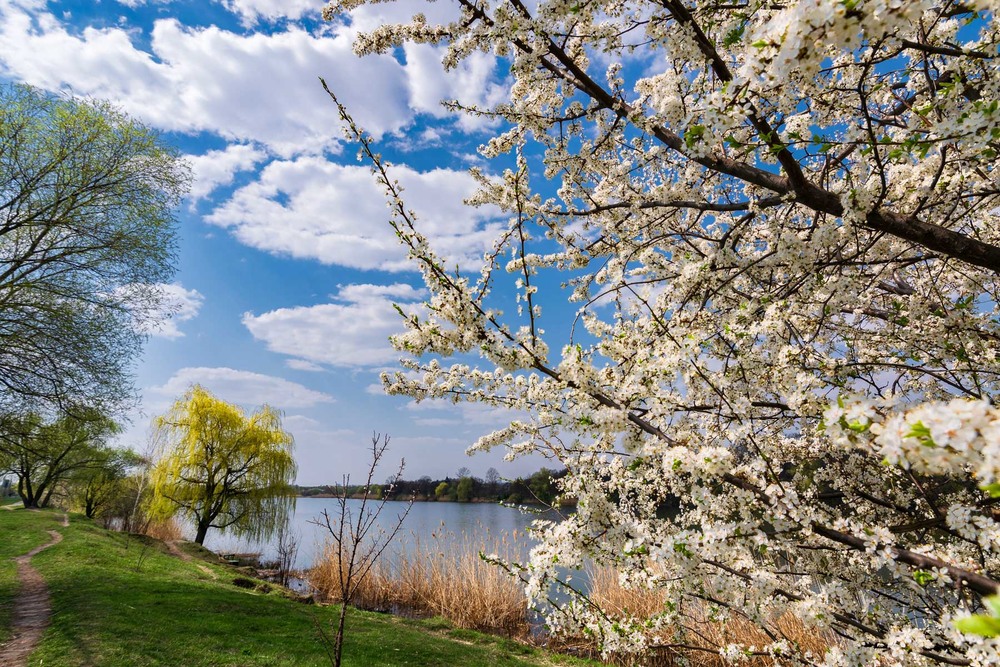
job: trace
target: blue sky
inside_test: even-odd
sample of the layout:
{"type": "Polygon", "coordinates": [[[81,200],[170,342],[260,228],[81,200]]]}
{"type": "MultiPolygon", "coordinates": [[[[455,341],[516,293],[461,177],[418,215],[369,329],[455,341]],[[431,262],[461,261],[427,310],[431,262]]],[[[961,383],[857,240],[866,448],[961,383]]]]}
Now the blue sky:
{"type": "MultiPolygon", "coordinates": [[[[353,147],[344,145],[334,108],[317,81],[324,77],[391,161],[436,248],[459,265],[471,266],[503,221],[490,209],[465,209],[460,202],[473,191],[467,167],[482,164],[475,151],[491,130],[477,121],[451,116],[438,103],[443,97],[487,105],[506,94],[504,71],[485,54],[455,72],[443,73],[434,47],[415,44],[390,55],[357,59],[351,46],[355,31],[405,17],[396,6],[359,9],[349,20],[327,25],[318,19],[323,3],[312,0],[116,0],[80,1],[0,0],[0,77],[55,91],[110,100],[162,133],[189,158],[196,176],[191,195],[180,210],[178,271],[169,289],[179,311],[150,338],[135,373],[143,400],[123,441],[143,451],[150,417],[162,412],[194,381],[225,399],[251,407],[266,402],[285,411],[285,426],[296,436],[300,484],[330,482],[363,472],[365,447],[373,430],[392,435],[391,457],[406,457],[406,477],[453,475],[463,465],[481,476],[492,465],[508,477],[538,469],[541,458],[502,462],[502,451],[466,458],[463,450],[479,436],[507,422],[510,416],[481,406],[422,403],[382,395],[377,373],[397,366],[387,337],[400,327],[391,303],[417,303],[425,292],[388,226],[383,196],[353,147]]],[[[451,12],[446,3],[434,3],[431,12],[451,12]]]]}

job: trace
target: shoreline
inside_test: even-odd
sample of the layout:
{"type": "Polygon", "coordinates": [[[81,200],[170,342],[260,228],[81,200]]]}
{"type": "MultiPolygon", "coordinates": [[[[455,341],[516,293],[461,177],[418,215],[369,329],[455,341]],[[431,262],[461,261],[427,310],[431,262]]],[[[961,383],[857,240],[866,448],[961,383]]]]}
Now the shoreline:
{"type": "MultiPolygon", "coordinates": [[[[558,509],[577,506],[577,500],[570,498],[561,500],[558,506],[545,504],[540,502],[524,501],[513,503],[494,499],[476,498],[465,501],[452,500],[448,499],[440,500],[435,498],[419,497],[408,498],[386,498],[390,502],[407,502],[465,504],[496,504],[508,506],[515,509],[519,506],[525,506],[533,508],[550,509],[558,509]]],[[[313,498],[332,499],[342,497],[336,494],[320,493],[319,494],[301,495],[294,496],[296,499],[313,498]]],[[[350,495],[348,499],[359,500],[364,499],[364,495],[350,495]]],[[[382,499],[369,496],[368,500],[374,502],[381,502],[382,499]]]]}

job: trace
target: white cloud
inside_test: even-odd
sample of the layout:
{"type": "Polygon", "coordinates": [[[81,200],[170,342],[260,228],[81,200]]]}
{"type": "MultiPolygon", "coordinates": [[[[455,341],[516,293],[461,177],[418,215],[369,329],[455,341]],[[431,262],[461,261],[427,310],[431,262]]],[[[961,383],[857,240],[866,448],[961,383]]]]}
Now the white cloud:
{"type": "Polygon", "coordinates": [[[339,300],[355,303],[361,303],[372,300],[382,299],[386,297],[397,299],[406,302],[411,302],[421,298],[426,294],[424,289],[418,289],[406,284],[397,283],[390,285],[359,284],[339,285],[339,291],[335,297],[339,300]]]}
{"type": "Polygon", "coordinates": [[[301,430],[321,431],[324,428],[320,421],[303,415],[288,415],[283,420],[284,426],[301,430]]]}
{"type": "Polygon", "coordinates": [[[150,317],[143,331],[152,336],[173,339],[183,337],[184,333],[178,328],[179,324],[190,320],[197,316],[204,301],[203,295],[195,289],[185,289],[180,283],[156,285],[164,299],[162,310],[150,317]]]}
{"type": "Polygon", "coordinates": [[[117,289],[115,293],[128,303],[134,318],[134,325],[139,332],[152,336],[173,339],[185,336],[178,325],[197,316],[204,301],[203,295],[194,289],[188,290],[178,283],[134,283],[117,289]]]}
{"type": "MultiPolygon", "coordinates": [[[[417,113],[446,116],[439,100],[453,97],[470,104],[489,105],[505,98],[509,82],[498,77],[495,56],[476,53],[447,74],[440,65],[441,47],[409,44],[396,53],[358,58],[352,50],[356,34],[393,22],[408,22],[415,9],[407,3],[359,7],[346,18],[329,23],[310,33],[294,21],[322,8],[321,0],[218,0],[250,27],[259,20],[292,19],[279,33],[236,33],[213,26],[205,28],[186,27],[173,19],[156,20],[144,48],[130,26],[71,29],[39,0],[0,3],[0,74],[46,89],[115,100],[127,111],[160,129],[192,133],[208,131],[236,143],[255,141],[281,156],[334,150],[341,139],[336,109],[316,81],[321,75],[374,137],[408,128],[417,113]]],[[[456,9],[447,2],[420,6],[429,23],[445,23],[456,18],[456,9]]],[[[463,115],[458,117],[459,128],[473,131],[489,121],[463,115]]],[[[170,0],[118,0],[122,5],[168,4],[170,0]]]]}
{"type": "MultiPolygon", "coordinates": [[[[310,156],[288,161],[273,161],[263,169],[258,180],[238,189],[231,198],[207,217],[208,221],[227,228],[244,244],[272,253],[354,268],[401,271],[413,268],[390,225],[384,195],[367,167],[335,164],[318,157],[310,156]]],[[[403,196],[408,206],[417,212],[419,229],[430,241],[434,249],[450,261],[466,267],[474,266],[491,245],[500,225],[489,221],[498,215],[493,207],[471,208],[461,203],[477,188],[474,179],[465,172],[443,169],[419,172],[402,165],[394,165],[390,173],[405,189],[403,196]]]]}
{"type": "Polygon", "coordinates": [[[415,417],[415,423],[432,421],[442,419],[457,418],[463,425],[489,426],[496,428],[510,423],[513,419],[523,416],[521,412],[501,407],[496,407],[480,403],[459,402],[455,403],[447,399],[427,399],[419,402],[411,401],[404,408],[419,415],[429,412],[434,413],[444,412],[447,416],[427,416],[415,417]]]}
{"type": "Polygon", "coordinates": [[[413,303],[422,293],[408,285],[397,284],[388,286],[370,285],[344,285],[336,298],[342,302],[305,307],[283,308],[258,315],[244,314],[242,322],[255,338],[264,342],[269,350],[308,362],[343,367],[373,367],[396,361],[399,355],[392,348],[388,341],[389,335],[402,331],[403,327],[400,316],[393,308],[393,303],[413,303]]]}
{"type": "Polygon", "coordinates": [[[242,22],[246,25],[254,25],[260,19],[272,20],[282,18],[297,19],[307,14],[318,14],[325,3],[320,0],[221,0],[222,4],[230,11],[240,16],[242,22]]]}
{"type": "Polygon", "coordinates": [[[119,4],[133,9],[148,4],[168,4],[174,0],[116,0],[119,4]]]}
{"type": "Polygon", "coordinates": [[[441,426],[459,426],[463,423],[459,419],[441,418],[420,418],[412,420],[415,425],[432,427],[441,426]]]}
{"type": "Polygon", "coordinates": [[[328,150],[339,142],[339,122],[335,108],[316,80],[322,74],[373,135],[400,130],[412,121],[403,67],[390,56],[377,56],[360,59],[353,55],[350,32],[313,34],[294,26],[273,34],[238,34],[213,27],[198,29],[183,26],[175,20],[158,20],[153,26],[149,53],[137,48],[126,28],[90,28],[71,33],[54,15],[9,5],[0,9],[0,74],[50,90],[69,90],[76,94],[117,100],[126,111],[161,129],[193,133],[206,130],[234,142],[257,141],[279,155],[328,150]]]}
{"type": "MultiPolygon", "coordinates": [[[[411,43],[404,46],[406,72],[410,95],[410,105],[414,110],[438,117],[444,117],[450,114],[442,104],[442,100],[457,100],[464,106],[490,108],[507,97],[510,83],[498,80],[496,76],[497,58],[485,53],[473,53],[450,72],[445,72],[442,62],[445,47],[411,43]]],[[[466,131],[474,131],[495,123],[487,118],[463,114],[458,117],[459,126],[466,131]]]]}
{"type": "Polygon", "coordinates": [[[310,372],[316,372],[324,370],[324,369],[321,365],[301,359],[289,359],[285,361],[286,366],[294,370],[310,372]]]}
{"type": "MultiPolygon", "coordinates": [[[[455,99],[466,105],[489,107],[506,99],[512,82],[498,77],[497,58],[490,54],[474,52],[447,73],[441,63],[446,47],[427,44],[406,43],[402,48],[411,108],[440,118],[449,115],[440,101],[455,99]]],[[[414,13],[420,11],[429,25],[445,25],[460,18],[456,3],[421,3],[415,8],[413,3],[401,3],[365,5],[352,11],[348,17],[349,28],[341,28],[338,33],[353,36],[359,32],[369,32],[391,23],[409,23],[414,13]]],[[[461,114],[458,118],[458,126],[465,131],[475,131],[493,123],[489,119],[461,114]]]]}
{"type": "Polygon", "coordinates": [[[318,404],[335,402],[333,397],[279,377],[222,367],[187,367],[179,370],[162,385],[148,388],[146,394],[154,399],[149,407],[167,405],[181,396],[194,384],[199,384],[223,400],[250,407],[266,404],[281,409],[307,408],[318,404]]]}
{"type": "Polygon", "coordinates": [[[236,173],[253,169],[256,165],[267,157],[267,153],[250,144],[233,144],[222,150],[214,150],[201,155],[191,155],[186,158],[192,167],[194,178],[190,193],[191,199],[196,201],[209,195],[218,187],[232,183],[236,173]]]}

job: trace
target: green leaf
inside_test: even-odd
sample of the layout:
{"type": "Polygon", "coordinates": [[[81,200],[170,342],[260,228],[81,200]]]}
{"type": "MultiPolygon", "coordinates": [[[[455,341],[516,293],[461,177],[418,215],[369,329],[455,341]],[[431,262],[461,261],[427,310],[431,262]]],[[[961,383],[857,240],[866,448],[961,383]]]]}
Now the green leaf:
{"type": "Polygon", "coordinates": [[[989,596],[983,599],[983,602],[988,606],[992,613],[996,617],[1000,617],[1000,595],[995,595],[993,596],[989,596]]]}
{"type": "Polygon", "coordinates": [[[705,126],[701,125],[693,125],[687,129],[684,135],[684,140],[687,147],[690,148],[694,146],[697,142],[701,140],[706,130],[705,126]]]}
{"type": "Polygon", "coordinates": [[[871,426],[871,422],[863,423],[859,421],[855,421],[847,424],[847,428],[852,431],[858,433],[863,433],[868,431],[871,426]]]}
{"type": "Polygon", "coordinates": [[[1000,497],[1000,483],[994,483],[988,484],[978,487],[982,490],[988,494],[991,498],[995,498],[1000,497]]]}
{"type": "Polygon", "coordinates": [[[921,422],[919,421],[913,424],[912,423],[910,430],[904,437],[912,437],[917,439],[921,445],[928,447],[932,447],[936,446],[931,435],[930,429],[921,422]]]}
{"type": "Polygon", "coordinates": [[[974,615],[969,617],[958,620],[954,622],[955,627],[961,632],[991,638],[1000,636],[1000,619],[985,615],[974,615]]]}
{"type": "Polygon", "coordinates": [[[746,27],[746,22],[745,22],[731,30],[726,34],[723,40],[723,46],[730,47],[735,45],[740,42],[744,34],[746,27]]]}

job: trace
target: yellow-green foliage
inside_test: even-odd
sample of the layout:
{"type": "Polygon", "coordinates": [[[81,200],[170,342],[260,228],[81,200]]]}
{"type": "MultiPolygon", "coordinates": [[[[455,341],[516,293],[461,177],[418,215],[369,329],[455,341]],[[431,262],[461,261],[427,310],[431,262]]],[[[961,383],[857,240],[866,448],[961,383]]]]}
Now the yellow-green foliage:
{"type": "Polygon", "coordinates": [[[198,527],[201,542],[208,527],[225,528],[243,535],[261,537],[273,533],[286,519],[288,511],[294,504],[293,480],[297,469],[292,455],[293,437],[282,428],[280,412],[266,405],[250,415],[240,408],[217,398],[196,384],[167,413],[156,419],[157,436],[162,445],[162,454],[151,472],[153,495],[151,510],[154,517],[167,518],[179,512],[191,517],[198,527]]]}

